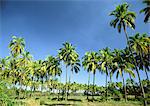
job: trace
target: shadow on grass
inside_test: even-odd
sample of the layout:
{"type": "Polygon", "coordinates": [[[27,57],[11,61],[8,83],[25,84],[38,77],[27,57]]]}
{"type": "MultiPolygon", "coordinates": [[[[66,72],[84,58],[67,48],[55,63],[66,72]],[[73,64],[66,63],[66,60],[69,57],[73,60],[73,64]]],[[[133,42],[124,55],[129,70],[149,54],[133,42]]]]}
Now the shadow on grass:
{"type": "Polygon", "coordinates": [[[45,104],[43,105],[50,106],[68,106],[72,105],[73,106],[74,104],[60,103],[60,104],[55,103],[53,104],[45,104]]]}
{"type": "Polygon", "coordinates": [[[57,101],[62,101],[66,99],[64,98],[58,98],[60,99],[56,98],[52,98],[51,100],[55,101],[59,100],[57,101]]]}
{"type": "Polygon", "coordinates": [[[99,102],[101,100],[95,99],[88,99],[88,102],[94,102],[98,101],[99,102]]]}
{"type": "MultiPolygon", "coordinates": [[[[58,98],[60,99],[56,98],[52,98],[53,101],[62,101],[66,99],[64,98],[58,98]]],[[[82,100],[80,99],[67,99],[67,101],[75,101],[82,102],[82,100]]]]}
{"type": "Polygon", "coordinates": [[[68,101],[75,101],[82,102],[82,100],[80,99],[68,99],[68,101]]]}

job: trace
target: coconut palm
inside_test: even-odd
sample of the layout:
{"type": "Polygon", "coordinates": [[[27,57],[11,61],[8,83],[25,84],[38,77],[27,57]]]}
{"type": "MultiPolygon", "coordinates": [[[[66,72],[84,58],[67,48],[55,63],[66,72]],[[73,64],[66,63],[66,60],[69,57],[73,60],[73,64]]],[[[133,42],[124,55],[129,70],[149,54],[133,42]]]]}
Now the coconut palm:
{"type": "MultiPolygon", "coordinates": [[[[80,71],[80,59],[79,61],[78,56],[75,61],[72,61],[70,65],[71,67],[71,72],[69,78],[69,86],[71,86],[71,77],[72,79],[72,83],[73,81],[73,74],[74,72],[77,73],[80,71]]],[[[68,87],[68,93],[70,88],[71,87],[68,87]]]]}
{"type": "MultiPolygon", "coordinates": [[[[71,72],[73,75],[73,72],[78,73],[80,70],[80,65],[81,67],[80,63],[80,60],[78,58],[77,60],[71,63],[71,72]]],[[[72,82],[73,80],[73,76],[70,76],[69,80],[70,79],[69,83],[71,80],[70,78],[72,78],[72,82]]],[[[70,73],[70,75],[71,75],[71,74],[70,73]]]]}
{"type": "Polygon", "coordinates": [[[20,65],[24,65],[22,66],[27,67],[29,63],[30,61],[31,63],[32,58],[31,54],[29,52],[25,51],[22,53],[22,57],[20,59],[20,65]]]}
{"type": "MultiPolygon", "coordinates": [[[[137,55],[138,56],[139,56],[141,61],[139,62],[143,64],[144,67],[146,63],[144,62],[143,55],[147,55],[148,53],[148,47],[150,44],[150,39],[147,37],[146,36],[148,35],[144,34],[141,35],[138,33],[133,36],[129,37],[129,41],[130,45],[134,52],[135,51],[137,55]]],[[[148,76],[148,74],[146,70],[145,71],[147,78],[148,79],[149,79],[148,76]]],[[[143,67],[142,68],[143,70],[143,67]]]]}
{"type": "Polygon", "coordinates": [[[88,75],[89,73],[88,78],[88,83],[87,96],[87,100],[89,100],[88,95],[89,91],[90,77],[91,66],[89,62],[90,58],[89,60],[89,52],[86,52],[83,58],[81,59],[83,59],[82,63],[82,67],[83,66],[86,71],[87,69],[88,75]]]}
{"type": "Polygon", "coordinates": [[[126,86],[124,76],[125,73],[128,73],[132,75],[133,76],[135,76],[134,72],[131,70],[134,66],[134,65],[126,61],[125,57],[122,57],[125,55],[122,55],[123,51],[121,50],[119,50],[115,49],[114,52],[114,58],[113,62],[116,63],[116,67],[117,67],[115,71],[113,72],[117,72],[116,77],[117,79],[119,75],[122,77],[124,90],[125,94],[125,101],[127,101],[126,86]]]}
{"type": "MultiPolygon", "coordinates": [[[[127,33],[126,31],[126,28],[129,27],[133,29],[135,29],[134,19],[136,18],[135,12],[129,11],[128,10],[129,6],[127,3],[123,3],[125,4],[118,5],[115,10],[110,13],[110,15],[115,17],[115,19],[110,22],[110,26],[113,26],[115,29],[117,25],[118,31],[120,34],[121,32],[122,26],[123,28],[125,33],[127,33]]],[[[127,40],[128,38],[127,34],[126,35],[127,40]]]]}
{"type": "Polygon", "coordinates": [[[126,29],[127,31],[127,27],[130,27],[131,29],[135,29],[134,19],[136,18],[136,14],[133,12],[128,10],[129,6],[127,3],[123,3],[123,4],[117,6],[115,10],[110,13],[110,15],[115,17],[115,19],[110,22],[110,26],[113,26],[115,29],[117,25],[118,32],[120,33],[123,26],[124,33],[125,31],[125,36],[127,41],[128,47],[129,45],[129,50],[131,53],[132,57],[135,67],[135,69],[137,73],[139,81],[143,95],[144,101],[144,105],[147,105],[147,101],[145,99],[145,92],[143,86],[141,82],[141,80],[138,68],[137,69],[137,64],[132,52],[129,42],[129,40],[128,35],[126,29]]]}
{"type": "Polygon", "coordinates": [[[68,90],[67,85],[68,71],[67,69],[68,67],[69,66],[75,61],[77,60],[78,56],[77,52],[75,51],[75,47],[71,44],[67,42],[63,43],[63,45],[64,47],[59,49],[59,51],[58,55],[60,60],[63,61],[66,66],[66,96],[65,100],[67,100],[68,96],[67,91],[68,90]]]}
{"type": "Polygon", "coordinates": [[[29,65],[30,67],[29,63],[30,64],[32,60],[32,57],[29,52],[24,51],[22,54],[22,57],[18,59],[19,61],[18,60],[19,67],[21,71],[20,72],[20,78],[22,85],[24,85],[28,82],[25,80],[29,78],[28,77],[30,74],[29,65]]]}
{"type": "Polygon", "coordinates": [[[46,62],[42,60],[38,60],[39,69],[38,72],[40,78],[39,79],[41,82],[42,86],[41,87],[42,92],[44,88],[44,83],[46,79],[45,80],[47,72],[47,71],[46,67],[47,68],[46,66],[46,62]]]}
{"type": "MultiPolygon", "coordinates": [[[[60,67],[60,62],[54,57],[53,56],[48,56],[46,60],[46,64],[47,64],[47,74],[48,74],[48,78],[50,75],[53,77],[52,79],[54,80],[55,77],[58,75],[59,76],[61,75],[62,72],[60,67]]],[[[56,85],[56,84],[52,83],[52,86],[53,86],[53,84],[56,85]]],[[[57,84],[59,84],[58,82],[57,84]]],[[[49,80],[49,79],[48,79],[49,80]]],[[[53,81],[54,82],[54,81],[53,81]]],[[[58,85],[57,85],[58,86],[58,85]]],[[[59,94],[58,94],[59,95],[59,94]]],[[[59,98],[58,99],[59,99],[59,98]]]]}
{"type": "MultiPolygon", "coordinates": [[[[42,69],[41,71],[42,65],[42,61],[40,60],[36,60],[38,61],[31,61],[29,65],[28,63],[28,73],[27,74],[29,78],[28,81],[28,86],[30,86],[30,90],[34,92],[34,89],[33,89],[35,85],[35,82],[37,82],[41,81],[43,85],[44,83],[44,77],[45,73],[44,73],[42,69]]],[[[30,96],[32,95],[31,93],[30,96]]]]}
{"type": "Polygon", "coordinates": [[[48,74],[54,76],[62,74],[61,73],[60,64],[58,60],[54,57],[52,56],[48,56],[46,60],[47,72],[48,74]]]}
{"type": "Polygon", "coordinates": [[[13,69],[9,72],[12,74],[13,78],[13,81],[16,85],[16,83],[21,81],[18,81],[22,79],[20,78],[19,77],[21,69],[20,71],[19,67],[21,65],[17,64],[19,63],[17,57],[21,55],[19,54],[22,54],[24,50],[25,44],[25,43],[24,39],[19,37],[13,36],[11,41],[9,45],[9,47],[11,50],[12,58],[10,62],[10,68],[11,68],[13,69]]]}
{"type": "Polygon", "coordinates": [[[146,7],[140,11],[140,13],[144,13],[145,15],[144,23],[145,21],[145,23],[149,22],[150,18],[150,0],[143,0],[143,3],[147,5],[147,7],[146,7]]]}
{"type": "Polygon", "coordinates": [[[24,39],[19,37],[13,36],[12,35],[12,39],[9,45],[9,47],[11,50],[11,52],[12,56],[17,57],[18,56],[24,51],[25,43],[24,39]]]}
{"type": "Polygon", "coordinates": [[[6,58],[0,58],[0,75],[2,79],[7,79],[9,76],[9,72],[8,59],[6,58]]]}
{"type": "MultiPolygon", "coordinates": [[[[88,70],[89,73],[90,74],[91,71],[93,74],[93,86],[92,99],[94,99],[94,95],[95,91],[94,89],[95,83],[95,77],[96,71],[98,67],[98,54],[95,52],[86,52],[84,58],[83,56],[83,60],[82,64],[84,68],[84,69],[88,70]]],[[[88,87],[89,85],[89,80],[88,82],[88,87]]],[[[90,79],[90,75],[89,75],[89,79],[90,79]]],[[[88,97],[87,98],[88,100],[88,97]]]]}
{"type": "Polygon", "coordinates": [[[110,81],[111,80],[111,76],[110,72],[111,74],[110,70],[112,66],[112,63],[113,57],[111,53],[109,48],[106,48],[102,50],[99,50],[99,63],[100,69],[102,72],[103,74],[103,71],[106,75],[106,85],[105,83],[106,89],[106,101],[107,99],[107,86],[108,80],[107,82],[108,73],[110,77],[110,81]]]}

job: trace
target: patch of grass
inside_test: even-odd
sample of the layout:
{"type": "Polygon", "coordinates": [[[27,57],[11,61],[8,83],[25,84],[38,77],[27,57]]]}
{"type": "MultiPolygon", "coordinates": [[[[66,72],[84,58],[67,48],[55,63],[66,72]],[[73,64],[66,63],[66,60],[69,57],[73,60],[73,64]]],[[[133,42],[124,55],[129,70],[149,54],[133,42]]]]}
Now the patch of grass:
{"type": "Polygon", "coordinates": [[[89,97],[91,101],[88,102],[87,98],[86,100],[86,96],[69,96],[67,103],[64,99],[60,99],[59,102],[56,97],[57,96],[42,96],[44,97],[39,97],[33,98],[22,100],[16,100],[21,103],[22,102],[23,102],[27,105],[23,105],[19,104],[19,106],[142,106],[142,102],[138,101],[126,101],[128,102],[122,101],[116,101],[110,100],[106,102],[107,101],[100,101],[100,97],[101,99],[102,97],[95,96],[95,98],[92,102],[92,98],[91,96],[89,97]],[[39,99],[36,99],[37,98],[39,99]]]}

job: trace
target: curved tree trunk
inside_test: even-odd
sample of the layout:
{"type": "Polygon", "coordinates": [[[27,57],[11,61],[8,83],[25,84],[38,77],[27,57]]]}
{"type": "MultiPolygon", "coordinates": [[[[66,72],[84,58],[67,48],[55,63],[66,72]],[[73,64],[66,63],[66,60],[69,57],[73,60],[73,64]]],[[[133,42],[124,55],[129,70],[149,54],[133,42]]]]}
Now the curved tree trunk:
{"type": "Polygon", "coordinates": [[[131,49],[129,42],[128,36],[126,31],[126,27],[124,27],[125,36],[126,36],[127,43],[129,47],[129,50],[133,59],[133,64],[134,62],[136,72],[138,76],[139,84],[140,82],[141,90],[143,95],[144,101],[144,106],[147,106],[147,103],[145,93],[142,82],[141,81],[139,71],[137,67],[137,64],[131,49]]]}

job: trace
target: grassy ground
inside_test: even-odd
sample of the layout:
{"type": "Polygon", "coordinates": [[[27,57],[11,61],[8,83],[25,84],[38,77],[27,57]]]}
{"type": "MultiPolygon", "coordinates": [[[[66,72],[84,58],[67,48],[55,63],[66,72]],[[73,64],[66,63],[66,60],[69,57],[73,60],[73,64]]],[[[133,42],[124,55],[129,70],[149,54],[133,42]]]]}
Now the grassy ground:
{"type": "Polygon", "coordinates": [[[99,101],[97,100],[101,97],[95,97],[95,101],[91,102],[90,100],[89,102],[87,101],[85,96],[70,96],[68,99],[68,101],[63,100],[59,101],[56,100],[56,97],[49,96],[51,97],[43,96],[45,97],[35,98],[31,98],[19,100],[16,100],[17,104],[14,106],[142,106],[142,103],[138,101],[127,101],[129,102],[121,101],[113,101],[111,100],[106,102],[105,100],[105,102],[101,101],[99,101]]]}

